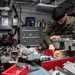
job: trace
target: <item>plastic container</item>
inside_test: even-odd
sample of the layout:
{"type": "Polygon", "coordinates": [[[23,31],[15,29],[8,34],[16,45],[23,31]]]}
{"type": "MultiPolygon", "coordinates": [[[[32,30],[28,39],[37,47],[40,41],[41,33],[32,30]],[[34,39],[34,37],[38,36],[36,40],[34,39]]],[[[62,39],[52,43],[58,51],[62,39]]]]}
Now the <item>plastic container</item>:
{"type": "Polygon", "coordinates": [[[15,64],[9,68],[3,72],[2,71],[2,75],[28,75],[28,66],[26,66],[23,68],[18,68],[17,69],[16,64],[15,64]]]}
{"type": "Polygon", "coordinates": [[[42,67],[48,71],[52,69],[55,70],[56,65],[57,66],[61,68],[63,68],[63,64],[68,61],[73,62],[75,61],[75,57],[68,57],[63,59],[57,60],[48,61],[44,62],[41,62],[41,67],[42,67]]]}
{"type": "Polygon", "coordinates": [[[49,56],[53,56],[55,54],[51,51],[53,50],[50,50],[46,49],[46,54],[49,56]]]}

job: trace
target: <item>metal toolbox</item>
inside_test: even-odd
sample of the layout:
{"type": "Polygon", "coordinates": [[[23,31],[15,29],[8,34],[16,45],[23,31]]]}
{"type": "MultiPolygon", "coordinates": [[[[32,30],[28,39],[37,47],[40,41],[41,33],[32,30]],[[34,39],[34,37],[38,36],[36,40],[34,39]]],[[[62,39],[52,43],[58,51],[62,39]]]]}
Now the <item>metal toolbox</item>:
{"type": "Polygon", "coordinates": [[[32,46],[36,47],[34,46],[39,46],[41,42],[42,37],[41,34],[42,33],[44,28],[40,27],[31,27],[21,26],[20,29],[20,43],[27,46],[28,45],[32,46]]]}

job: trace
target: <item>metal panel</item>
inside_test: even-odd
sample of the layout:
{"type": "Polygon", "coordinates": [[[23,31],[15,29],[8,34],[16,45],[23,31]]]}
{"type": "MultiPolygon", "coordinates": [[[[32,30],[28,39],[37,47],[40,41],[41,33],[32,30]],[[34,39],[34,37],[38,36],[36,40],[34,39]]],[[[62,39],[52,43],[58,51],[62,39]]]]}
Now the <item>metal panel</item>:
{"type": "Polygon", "coordinates": [[[20,29],[20,43],[27,46],[27,45],[34,46],[39,46],[41,42],[41,33],[42,29],[41,28],[43,27],[29,27],[21,26],[20,29]]]}
{"type": "Polygon", "coordinates": [[[23,34],[22,37],[38,37],[40,33],[41,32],[35,31],[25,31],[21,33],[23,34]]]}
{"type": "Polygon", "coordinates": [[[33,45],[37,44],[38,46],[40,43],[40,39],[32,38],[30,39],[22,39],[21,42],[22,44],[27,45],[33,45]]]}
{"type": "Polygon", "coordinates": [[[33,30],[31,31],[38,30],[39,30],[39,27],[29,27],[21,26],[21,30],[23,31],[28,30],[26,31],[33,30]]]}

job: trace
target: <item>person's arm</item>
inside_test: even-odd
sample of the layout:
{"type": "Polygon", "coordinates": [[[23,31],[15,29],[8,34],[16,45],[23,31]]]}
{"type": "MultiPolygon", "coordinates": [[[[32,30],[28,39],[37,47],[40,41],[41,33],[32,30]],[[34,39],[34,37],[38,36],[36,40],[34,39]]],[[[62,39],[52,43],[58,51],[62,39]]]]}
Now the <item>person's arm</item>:
{"type": "Polygon", "coordinates": [[[60,38],[74,38],[75,40],[75,32],[74,34],[72,33],[73,34],[61,35],[60,38]]]}
{"type": "Polygon", "coordinates": [[[51,44],[50,35],[54,29],[54,25],[52,24],[50,25],[49,25],[44,29],[43,34],[43,39],[47,46],[49,46],[51,44]]]}

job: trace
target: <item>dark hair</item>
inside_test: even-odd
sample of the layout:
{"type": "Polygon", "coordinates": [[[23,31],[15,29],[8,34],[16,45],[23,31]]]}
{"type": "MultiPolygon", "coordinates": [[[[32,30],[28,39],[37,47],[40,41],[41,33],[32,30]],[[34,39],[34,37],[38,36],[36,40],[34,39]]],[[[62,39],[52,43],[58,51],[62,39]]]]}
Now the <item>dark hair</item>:
{"type": "Polygon", "coordinates": [[[64,8],[62,7],[57,7],[53,9],[52,16],[53,20],[57,21],[64,17],[64,16],[66,12],[64,8]]]}

